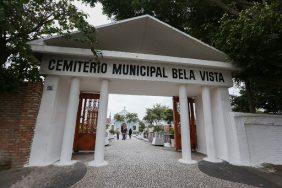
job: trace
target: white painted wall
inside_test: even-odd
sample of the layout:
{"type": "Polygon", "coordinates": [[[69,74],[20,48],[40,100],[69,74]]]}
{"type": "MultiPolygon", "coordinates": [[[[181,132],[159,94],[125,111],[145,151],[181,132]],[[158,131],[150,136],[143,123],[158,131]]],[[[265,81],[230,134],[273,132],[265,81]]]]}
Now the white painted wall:
{"type": "Polygon", "coordinates": [[[257,165],[263,163],[282,164],[282,116],[275,115],[261,114],[237,113],[231,113],[234,118],[234,122],[233,126],[236,127],[236,135],[238,142],[239,158],[238,163],[244,165],[257,165]]]}
{"type": "MultiPolygon", "coordinates": [[[[244,165],[248,166],[253,165],[257,165],[263,163],[282,164],[282,116],[277,115],[261,114],[239,113],[231,112],[231,109],[229,100],[229,96],[227,88],[214,88],[211,95],[212,109],[212,116],[214,128],[214,133],[216,141],[216,153],[219,158],[236,165],[244,165]]],[[[195,99],[196,105],[196,118],[197,138],[198,146],[197,151],[206,155],[206,145],[207,147],[203,118],[203,106],[201,96],[197,96],[195,99]]]]}
{"type": "Polygon", "coordinates": [[[51,164],[59,159],[64,125],[66,106],[66,102],[68,98],[69,87],[68,80],[61,77],[51,76],[47,76],[44,82],[43,96],[42,96],[41,103],[37,119],[36,124],[29,162],[29,166],[42,166],[51,164]],[[52,90],[47,90],[47,86],[52,86],[52,90]]]}
{"type": "Polygon", "coordinates": [[[30,166],[42,166],[46,164],[45,159],[47,151],[50,126],[50,125],[52,121],[53,114],[56,98],[58,85],[59,83],[59,77],[55,76],[47,76],[44,82],[44,86],[40,107],[36,123],[33,141],[32,143],[30,156],[29,163],[30,166]],[[51,86],[53,90],[47,90],[47,86],[51,86]]]}

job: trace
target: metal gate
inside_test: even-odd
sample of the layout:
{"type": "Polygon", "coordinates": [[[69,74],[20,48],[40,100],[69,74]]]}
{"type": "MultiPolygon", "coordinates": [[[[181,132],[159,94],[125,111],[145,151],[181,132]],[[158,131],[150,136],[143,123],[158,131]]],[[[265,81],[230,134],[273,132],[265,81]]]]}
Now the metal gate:
{"type": "MultiPolygon", "coordinates": [[[[180,123],[179,104],[179,97],[175,96],[173,98],[173,109],[174,127],[174,134],[175,146],[176,150],[181,150],[181,127],[180,123]]],[[[196,150],[197,146],[196,126],[195,122],[194,105],[194,101],[192,98],[188,98],[188,108],[189,118],[190,136],[191,150],[196,150]]]]}
{"type": "Polygon", "coordinates": [[[74,152],[83,151],[94,151],[95,146],[96,134],[97,122],[98,116],[99,96],[100,98],[99,94],[87,93],[81,93],[79,99],[79,103],[77,115],[76,126],[74,142],[74,152]]]}

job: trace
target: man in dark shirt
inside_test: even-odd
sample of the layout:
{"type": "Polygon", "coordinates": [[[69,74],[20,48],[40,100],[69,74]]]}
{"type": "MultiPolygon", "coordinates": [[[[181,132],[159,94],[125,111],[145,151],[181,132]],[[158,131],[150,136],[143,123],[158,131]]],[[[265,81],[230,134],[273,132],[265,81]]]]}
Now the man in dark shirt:
{"type": "Polygon", "coordinates": [[[123,137],[122,140],[126,140],[126,138],[127,128],[125,122],[122,126],[122,129],[121,127],[122,130],[121,129],[122,134],[123,137]]]}
{"type": "Polygon", "coordinates": [[[131,140],[132,131],[131,127],[129,130],[129,137],[131,140]]]}

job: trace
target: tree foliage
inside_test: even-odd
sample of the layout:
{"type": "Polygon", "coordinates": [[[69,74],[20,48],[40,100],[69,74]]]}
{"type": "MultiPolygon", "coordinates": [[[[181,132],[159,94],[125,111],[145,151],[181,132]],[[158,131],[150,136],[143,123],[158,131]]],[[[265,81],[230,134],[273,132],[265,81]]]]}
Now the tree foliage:
{"type": "Polygon", "coordinates": [[[120,115],[122,114],[116,113],[114,116],[114,120],[119,122],[126,123],[135,123],[139,121],[138,114],[136,113],[132,113],[128,112],[124,115],[120,115]]]}
{"type": "Polygon", "coordinates": [[[138,122],[139,118],[138,119],[138,114],[136,113],[127,113],[125,117],[128,123],[134,123],[138,122]]]}
{"type": "Polygon", "coordinates": [[[256,3],[252,7],[241,12],[238,17],[234,18],[227,15],[227,14],[222,18],[220,28],[214,39],[214,45],[230,55],[230,57],[242,70],[239,76],[244,79],[249,78],[261,78],[266,77],[270,82],[270,78],[277,81],[282,79],[282,74],[281,70],[282,66],[282,40],[281,36],[282,28],[282,4],[274,1],[272,4],[264,3],[260,4],[256,3]]]}
{"type": "Polygon", "coordinates": [[[173,120],[173,110],[169,108],[168,108],[163,112],[163,116],[164,122],[165,120],[168,124],[172,124],[171,123],[173,120]]]}
{"type": "Polygon", "coordinates": [[[148,123],[151,125],[157,125],[162,121],[164,121],[171,122],[173,117],[172,113],[172,109],[170,109],[166,106],[164,106],[160,104],[156,104],[151,108],[146,108],[146,113],[143,119],[148,123]]]}
{"type": "Polygon", "coordinates": [[[143,132],[145,130],[145,126],[144,122],[139,120],[139,132],[143,132]]]}
{"type": "Polygon", "coordinates": [[[125,120],[125,116],[121,115],[117,113],[117,114],[114,115],[114,120],[120,122],[124,122],[125,120]]]}
{"type": "Polygon", "coordinates": [[[237,18],[226,15],[222,18],[220,28],[214,39],[215,46],[227,53],[241,69],[239,73],[235,75],[237,79],[245,81],[244,87],[241,87],[241,96],[233,98],[234,109],[240,111],[246,111],[246,104],[249,103],[249,111],[254,112],[255,110],[262,109],[266,112],[279,113],[282,109],[282,103],[281,99],[282,87],[282,40],[281,36],[282,32],[282,2],[274,1],[271,3],[256,3],[250,8],[240,12],[237,18]]]}
{"type": "Polygon", "coordinates": [[[120,20],[137,16],[148,14],[157,18],[181,30],[182,31],[186,32],[199,39],[210,44],[212,36],[216,33],[219,26],[219,21],[225,13],[232,15],[238,15],[240,11],[250,6],[254,0],[242,0],[238,1],[230,0],[163,0],[124,0],[120,1],[104,0],[83,0],[94,6],[96,2],[102,3],[103,7],[103,12],[110,17],[114,17],[116,20],[120,20]]]}
{"type": "MultiPolygon", "coordinates": [[[[253,82],[252,86],[252,90],[254,95],[254,105],[257,110],[263,112],[268,113],[281,114],[282,112],[282,87],[280,86],[273,87],[268,85],[261,82],[257,84],[253,82]]],[[[243,85],[241,90],[240,91],[240,95],[238,96],[233,96],[231,97],[231,101],[233,108],[234,111],[243,112],[249,112],[249,107],[245,104],[248,104],[248,95],[246,91],[245,86],[243,85]]]]}
{"type": "Polygon", "coordinates": [[[83,31],[85,38],[79,40],[88,41],[93,47],[92,49],[94,53],[95,32],[95,28],[88,24],[86,20],[86,14],[78,10],[75,6],[71,4],[72,0],[60,0],[56,1],[50,0],[2,0],[0,3],[0,30],[1,34],[0,41],[0,46],[1,50],[0,57],[0,91],[8,91],[14,89],[20,81],[37,81],[41,79],[38,70],[39,64],[37,60],[31,52],[30,46],[27,43],[28,41],[45,37],[51,36],[55,34],[63,34],[70,39],[70,32],[76,30],[83,31]]]}
{"type": "Polygon", "coordinates": [[[161,132],[163,130],[163,126],[159,125],[155,125],[153,128],[153,132],[161,132]]]}

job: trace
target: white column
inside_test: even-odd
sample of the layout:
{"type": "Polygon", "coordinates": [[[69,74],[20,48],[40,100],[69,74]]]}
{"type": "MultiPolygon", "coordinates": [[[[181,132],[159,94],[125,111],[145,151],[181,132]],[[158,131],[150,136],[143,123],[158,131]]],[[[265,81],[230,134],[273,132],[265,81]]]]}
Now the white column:
{"type": "Polygon", "coordinates": [[[203,109],[202,100],[202,96],[200,95],[195,98],[195,102],[196,120],[196,124],[197,142],[197,152],[199,152],[205,154],[206,154],[206,146],[205,129],[203,117],[203,109]]]}
{"type": "Polygon", "coordinates": [[[29,166],[44,166],[52,164],[54,162],[50,159],[50,155],[48,152],[48,148],[50,144],[52,137],[49,136],[53,126],[52,121],[55,116],[56,96],[57,96],[60,79],[58,76],[54,76],[48,75],[45,79],[42,97],[40,107],[37,118],[36,123],[31,149],[29,162],[29,166]]]}
{"type": "Polygon", "coordinates": [[[179,88],[179,96],[180,110],[180,114],[181,132],[181,136],[182,154],[182,158],[178,160],[180,162],[188,164],[193,164],[197,162],[193,160],[192,161],[191,152],[190,134],[189,125],[188,104],[188,103],[186,87],[185,85],[181,85],[179,88]]]}
{"type": "Polygon", "coordinates": [[[70,89],[70,93],[68,101],[64,130],[63,141],[61,150],[61,154],[59,163],[56,164],[61,165],[69,165],[74,163],[76,161],[71,161],[73,146],[75,130],[76,120],[77,113],[79,100],[80,86],[80,80],[77,78],[72,78],[71,83],[70,89]]]}
{"type": "MultiPolygon", "coordinates": [[[[228,123],[225,120],[229,114],[227,113],[231,112],[229,110],[225,108],[225,99],[223,95],[224,90],[228,90],[227,88],[219,87],[215,87],[211,92],[211,106],[212,110],[213,128],[214,135],[216,147],[217,149],[217,157],[223,160],[228,161],[228,153],[226,128],[228,123]]],[[[229,93],[228,95],[227,102],[229,102],[229,93]]]]}
{"type": "Polygon", "coordinates": [[[222,161],[218,159],[216,155],[215,141],[214,137],[214,133],[213,129],[214,129],[212,120],[211,105],[210,88],[206,86],[203,86],[202,89],[202,95],[203,109],[204,123],[205,129],[207,156],[204,160],[206,160],[212,162],[219,162],[222,161]]]}
{"type": "Polygon", "coordinates": [[[96,139],[94,155],[94,160],[88,163],[90,164],[87,165],[97,167],[106,165],[108,164],[104,159],[105,138],[105,128],[107,112],[108,100],[108,84],[109,86],[108,80],[102,80],[101,85],[100,96],[98,114],[98,121],[97,126],[96,139]]]}

